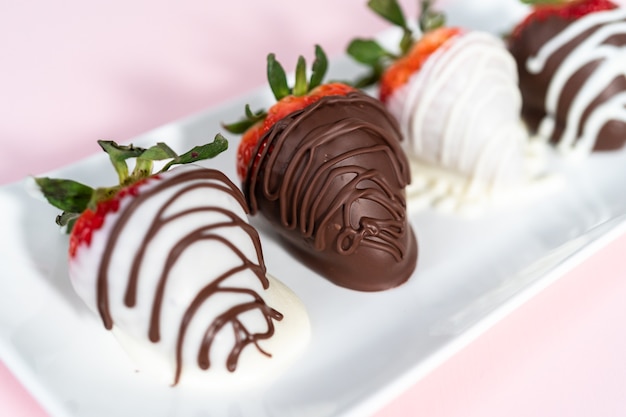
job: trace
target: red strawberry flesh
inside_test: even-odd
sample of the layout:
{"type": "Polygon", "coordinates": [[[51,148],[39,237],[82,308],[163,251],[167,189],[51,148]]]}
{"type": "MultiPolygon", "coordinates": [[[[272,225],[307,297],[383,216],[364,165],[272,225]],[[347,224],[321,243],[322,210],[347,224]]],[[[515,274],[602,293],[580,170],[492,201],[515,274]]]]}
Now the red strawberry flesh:
{"type": "MultiPolygon", "coordinates": [[[[108,215],[119,210],[121,200],[127,196],[136,196],[139,191],[139,187],[149,179],[144,179],[122,189],[110,199],[98,202],[95,211],[88,208],[78,217],[72,229],[69,241],[69,252],[70,258],[74,258],[79,247],[83,245],[90,246],[94,232],[102,228],[108,215]]],[[[159,178],[156,175],[150,178],[159,178]]]]}
{"type": "Polygon", "coordinates": [[[451,38],[462,33],[461,28],[447,27],[442,27],[426,33],[423,36],[412,48],[407,55],[399,59],[387,68],[381,78],[380,85],[379,98],[385,103],[395,91],[406,84],[411,76],[420,70],[428,58],[451,38]]]}
{"type": "Polygon", "coordinates": [[[254,163],[258,162],[265,146],[264,142],[259,145],[259,142],[265,133],[271,129],[276,123],[285,117],[316,102],[322,97],[334,95],[346,95],[354,90],[354,88],[342,83],[331,83],[320,85],[304,96],[298,96],[290,95],[283,98],[276,103],[268,110],[268,114],[263,122],[258,122],[246,131],[243,136],[238,148],[236,165],[239,178],[243,181],[246,177],[254,153],[254,163]]]}

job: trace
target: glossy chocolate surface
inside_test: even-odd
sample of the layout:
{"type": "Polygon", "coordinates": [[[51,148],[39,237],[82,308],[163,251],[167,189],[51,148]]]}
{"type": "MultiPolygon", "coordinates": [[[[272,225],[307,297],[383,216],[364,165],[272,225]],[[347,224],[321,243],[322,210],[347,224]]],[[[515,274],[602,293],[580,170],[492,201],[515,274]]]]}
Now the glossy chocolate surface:
{"type": "Polygon", "coordinates": [[[293,254],[308,266],[336,284],[347,288],[364,291],[380,291],[400,285],[410,277],[416,265],[418,244],[407,219],[404,187],[410,182],[409,164],[400,144],[401,136],[396,122],[378,101],[360,92],[347,95],[326,97],[300,111],[295,112],[275,124],[260,141],[267,140],[261,159],[252,165],[243,187],[253,213],[260,212],[273,224],[287,243],[293,254]]]}
{"type": "MultiPolygon", "coordinates": [[[[565,19],[559,16],[552,16],[540,21],[534,20],[510,39],[509,48],[516,60],[518,66],[520,86],[523,97],[522,115],[532,133],[536,133],[547,112],[545,103],[550,84],[561,66],[571,64],[566,62],[571,53],[592,36],[597,36],[605,25],[599,24],[581,32],[551,54],[541,72],[537,73],[530,72],[527,65],[529,58],[536,56],[540,49],[556,36],[569,28],[575,21],[565,19]]],[[[602,57],[587,63],[579,68],[566,80],[554,114],[549,114],[554,118],[555,126],[548,140],[557,145],[562,139],[568,119],[574,113],[572,107],[575,103],[576,98],[581,96],[585,84],[606,61],[602,57]]],[[[623,72],[611,80],[607,80],[603,87],[583,110],[577,120],[577,138],[581,137],[592,112],[617,95],[626,91],[626,78],[623,72]]],[[[626,123],[622,120],[609,118],[602,126],[593,141],[592,150],[611,150],[621,148],[626,141],[626,123]]],[[[626,33],[615,33],[604,37],[599,46],[607,45],[622,46],[626,45],[626,33]]]]}

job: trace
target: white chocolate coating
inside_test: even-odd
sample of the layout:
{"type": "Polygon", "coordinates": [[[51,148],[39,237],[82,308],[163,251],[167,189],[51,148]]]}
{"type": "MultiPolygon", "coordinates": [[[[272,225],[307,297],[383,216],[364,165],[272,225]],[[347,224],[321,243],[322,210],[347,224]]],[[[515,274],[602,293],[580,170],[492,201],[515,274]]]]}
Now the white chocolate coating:
{"type": "MultiPolygon", "coordinates": [[[[240,227],[234,227],[232,220],[224,212],[233,214],[247,225],[247,216],[239,202],[213,179],[201,178],[174,184],[152,195],[132,211],[109,261],[108,288],[109,308],[114,325],[112,331],[140,369],[172,383],[175,378],[177,341],[185,313],[200,293],[223,273],[229,276],[219,286],[229,291],[215,293],[205,300],[189,322],[183,340],[180,385],[225,390],[266,382],[300,353],[310,338],[310,327],[307,314],[300,300],[284,285],[270,277],[267,290],[252,270],[244,268],[233,275],[227,273],[242,264],[242,258],[223,241],[230,242],[252,264],[260,264],[256,247],[247,231],[240,227]],[[226,368],[227,359],[233,348],[236,333],[228,322],[215,336],[210,351],[210,367],[205,370],[200,369],[196,358],[208,327],[226,311],[251,302],[250,292],[230,291],[234,288],[257,293],[266,305],[282,314],[282,320],[272,319],[274,334],[270,337],[244,346],[234,373],[226,368]],[[161,307],[160,340],[153,342],[148,337],[152,310],[155,304],[158,281],[166,267],[166,262],[191,232],[215,225],[206,236],[217,236],[217,239],[200,239],[185,247],[168,273],[161,307]],[[146,248],[139,272],[136,303],[131,308],[124,302],[131,266],[143,244],[146,248]],[[162,218],[174,219],[164,224],[153,237],[147,238],[149,229],[163,207],[162,218]],[[201,184],[196,189],[189,185],[201,184]]],[[[70,263],[70,277],[75,290],[91,309],[98,313],[98,272],[114,226],[137,197],[122,197],[118,212],[107,215],[103,227],[95,232],[90,246],[82,245],[70,263]]],[[[257,309],[248,309],[236,317],[249,334],[262,334],[268,331],[266,317],[257,309]]],[[[184,166],[163,174],[159,180],[151,180],[140,186],[139,196],[146,195],[156,186],[193,170],[203,170],[198,167],[184,166]]]]}
{"type": "Polygon", "coordinates": [[[501,40],[487,33],[474,31],[459,34],[449,40],[429,57],[420,71],[413,75],[405,86],[393,93],[388,102],[388,108],[397,119],[407,140],[408,155],[414,160],[414,189],[424,190],[424,184],[433,182],[431,174],[439,169],[450,174],[429,187],[434,189],[441,188],[441,180],[456,199],[472,198],[501,189],[520,186],[529,180],[532,171],[529,167],[529,144],[527,132],[520,120],[521,98],[515,61],[501,40]],[[428,165],[434,169],[421,170],[418,165],[428,165]]]}

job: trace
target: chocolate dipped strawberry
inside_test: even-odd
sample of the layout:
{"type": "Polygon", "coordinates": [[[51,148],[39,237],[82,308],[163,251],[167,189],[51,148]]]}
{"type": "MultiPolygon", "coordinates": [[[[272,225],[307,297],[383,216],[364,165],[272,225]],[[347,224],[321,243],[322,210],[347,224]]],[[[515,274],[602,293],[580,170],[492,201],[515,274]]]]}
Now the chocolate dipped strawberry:
{"type": "Polygon", "coordinates": [[[296,68],[294,88],[288,86],[283,68],[270,53],[268,57],[268,80],[278,102],[267,111],[254,113],[247,109],[247,121],[229,127],[246,127],[238,153],[238,165],[243,184],[243,190],[253,213],[259,212],[275,226],[291,251],[305,264],[337,285],[361,291],[380,291],[400,285],[412,275],[417,259],[417,244],[406,215],[405,188],[409,181],[409,166],[400,144],[401,136],[396,122],[378,100],[342,83],[321,84],[327,67],[326,58],[321,48],[316,47],[316,59],[312,67],[311,77],[307,80],[305,59],[300,57],[296,68]]]}
{"type": "Polygon", "coordinates": [[[516,27],[509,40],[509,47],[517,62],[523,99],[523,116],[531,131],[543,140],[553,143],[563,153],[578,153],[584,155],[592,151],[613,150],[623,147],[626,140],[626,74],[623,51],[626,44],[626,9],[606,0],[550,1],[527,1],[535,5],[529,15],[516,27]]]}
{"type": "Polygon", "coordinates": [[[402,34],[398,51],[390,52],[373,39],[354,39],[346,50],[355,60],[370,67],[371,73],[359,81],[358,85],[369,85],[377,82],[380,99],[399,122],[403,134],[407,139],[407,149],[414,166],[414,176],[433,175],[415,183],[436,183],[435,189],[442,188],[440,182],[443,178],[451,180],[450,192],[455,189],[461,198],[473,193],[509,188],[525,182],[528,176],[526,157],[528,135],[520,122],[521,96],[517,84],[517,72],[514,61],[503,41],[488,33],[446,26],[443,14],[434,11],[429,1],[422,1],[418,32],[413,30],[396,0],[370,0],[367,5],[377,14],[400,28],[402,34]]]}
{"type": "Polygon", "coordinates": [[[216,155],[227,147],[227,141],[218,135],[213,142],[179,155],[162,143],[147,149],[132,146],[121,146],[109,141],[99,141],[100,146],[109,154],[120,180],[120,185],[95,189],[71,180],[36,178],[36,183],[49,202],[64,212],[56,219],[60,225],[69,227],[69,274],[73,287],[89,308],[99,315],[105,328],[110,329],[141,370],[172,382],[200,388],[225,389],[239,388],[271,377],[303,348],[309,337],[308,318],[300,301],[282,283],[267,275],[258,233],[247,222],[247,204],[239,190],[221,171],[188,164],[169,170],[171,166],[196,162],[216,155]],[[152,173],[154,160],[167,162],[158,173],[152,173]],[[130,173],[126,160],[135,159],[135,168],[130,173]]]}

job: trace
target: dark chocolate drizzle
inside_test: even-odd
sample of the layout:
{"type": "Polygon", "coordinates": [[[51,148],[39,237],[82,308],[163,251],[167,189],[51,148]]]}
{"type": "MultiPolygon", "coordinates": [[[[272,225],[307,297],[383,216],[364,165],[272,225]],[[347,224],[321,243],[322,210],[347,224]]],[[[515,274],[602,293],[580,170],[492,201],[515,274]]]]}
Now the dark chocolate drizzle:
{"type": "Polygon", "coordinates": [[[263,136],[260,143],[268,143],[260,152],[260,160],[253,163],[242,187],[253,213],[260,212],[275,225],[296,255],[307,265],[338,285],[357,290],[376,291],[395,287],[408,279],[415,268],[417,257],[417,246],[414,234],[407,220],[404,188],[410,181],[410,168],[400,142],[401,134],[397,123],[380,102],[360,92],[355,92],[345,96],[326,97],[300,111],[295,112],[278,122],[263,136]]]}
{"type": "MultiPolygon", "coordinates": [[[[515,36],[510,39],[509,48],[517,63],[520,87],[523,99],[522,116],[531,132],[536,133],[540,123],[546,114],[545,101],[548,88],[556,71],[573,49],[591,35],[601,29],[603,25],[597,25],[584,32],[560,48],[549,58],[543,71],[536,74],[529,72],[526,65],[528,58],[537,54],[543,45],[567,28],[573,21],[554,15],[540,21],[536,20],[531,22],[515,36]]],[[[552,135],[548,140],[555,144],[559,142],[565,127],[567,115],[572,104],[585,80],[596,70],[600,62],[596,60],[582,67],[572,75],[565,85],[556,110],[555,118],[556,126],[552,135]]],[[[626,141],[626,123],[618,120],[609,120],[598,133],[593,150],[598,151],[620,149],[626,141]]],[[[578,124],[578,138],[581,135],[586,122],[593,110],[621,92],[626,91],[626,77],[620,76],[608,83],[606,87],[586,108],[578,124]]],[[[602,45],[626,46],[626,33],[606,37],[602,45]]]]}
{"type": "Polygon", "coordinates": [[[229,179],[219,171],[207,169],[194,169],[171,176],[163,175],[153,187],[143,191],[133,198],[120,215],[113,227],[104,251],[98,273],[97,286],[97,298],[98,308],[105,327],[110,330],[114,324],[109,305],[108,285],[110,264],[121,234],[134,214],[142,205],[151,203],[151,197],[177,186],[183,186],[161,206],[152,221],[134,257],[127,281],[124,303],[130,308],[135,307],[139,275],[145,254],[150,248],[151,242],[160,230],[171,222],[197,212],[220,212],[229,220],[213,224],[207,224],[188,233],[177,242],[173,242],[157,285],[153,300],[148,336],[149,340],[156,343],[160,340],[160,319],[166,283],[173,267],[185,250],[195,243],[205,240],[216,241],[230,249],[242,262],[218,277],[211,277],[211,271],[197,271],[208,276],[206,286],[197,294],[188,307],[180,324],[176,345],[176,366],[174,384],[179,382],[182,370],[182,351],[188,326],[200,307],[218,293],[237,293],[249,296],[250,301],[237,305],[222,313],[209,324],[198,352],[197,364],[202,370],[210,367],[209,353],[215,336],[230,322],[235,336],[235,343],[227,359],[226,368],[233,373],[236,369],[239,355],[247,345],[252,344],[263,354],[271,356],[260,348],[258,341],[270,338],[274,333],[274,320],[282,320],[282,314],[267,305],[255,290],[228,286],[227,279],[245,270],[251,270],[266,290],[269,286],[259,236],[255,229],[234,213],[210,203],[166,216],[167,209],[191,191],[203,188],[220,190],[234,197],[247,213],[248,209],[243,195],[229,179]],[[256,249],[256,260],[248,259],[231,241],[214,232],[224,228],[241,228],[248,234],[256,249]],[[267,324],[267,331],[253,334],[248,331],[238,318],[241,313],[255,309],[261,311],[267,324]]]}

